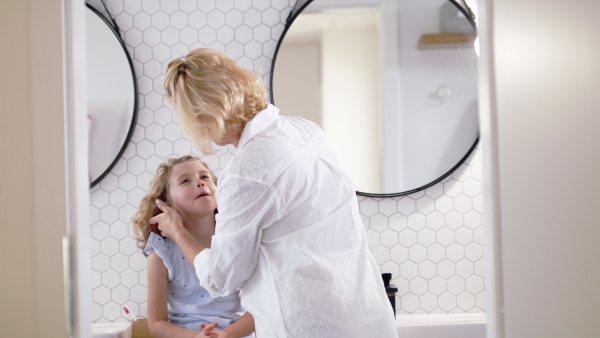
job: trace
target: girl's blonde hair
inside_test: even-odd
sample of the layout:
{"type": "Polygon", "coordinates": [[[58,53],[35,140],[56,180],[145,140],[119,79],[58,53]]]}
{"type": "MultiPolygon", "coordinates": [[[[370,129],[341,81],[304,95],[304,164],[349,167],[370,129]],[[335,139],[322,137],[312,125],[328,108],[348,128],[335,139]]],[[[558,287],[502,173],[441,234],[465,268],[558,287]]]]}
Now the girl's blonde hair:
{"type": "Polygon", "coordinates": [[[178,58],[169,62],[165,74],[164,85],[168,98],[177,113],[182,129],[189,140],[205,154],[211,153],[211,142],[225,140],[233,136],[239,136],[248,121],[268,105],[267,95],[262,77],[242,67],[226,54],[207,48],[199,48],[189,52],[185,57],[178,58]]]}
{"type": "Polygon", "coordinates": [[[131,221],[133,225],[135,236],[138,246],[147,257],[144,249],[147,243],[149,237],[152,232],[160,234],[157,224],[149,224],[149,219],[161,212],[156,205],[155,201],[159,199],[166,202],[170,202],[169,187],[169,179],[173,168],[179,164],[187,162],[196,161],[202,164],[209,172],[213,181],[217,184],[217,178],[211,170],[206,164],[196,157],[191,155],[187,155],[177,158],[169,158],[159,166],[150,184],[150,188],[140,202],[139,208],[136,214],[132,217],[131,221]]]}

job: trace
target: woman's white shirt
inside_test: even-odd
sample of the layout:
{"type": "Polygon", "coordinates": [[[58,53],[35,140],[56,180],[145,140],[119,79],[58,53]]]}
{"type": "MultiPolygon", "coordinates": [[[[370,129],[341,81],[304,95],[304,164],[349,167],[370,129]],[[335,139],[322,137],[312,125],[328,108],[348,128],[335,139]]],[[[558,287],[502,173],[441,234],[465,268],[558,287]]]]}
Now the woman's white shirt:
{"type": "Polygon", "coordinates": [[[366,335],[376,337],[397,337],[394,316],[383,286],[379,269],[368,247],[363,224],[359,214],[354,185],[344,169],[335,148],[315,123],[300,118],[279,116],[279,109],[270,105],[245,126],[235,155],[220,175],[217,190],[219,212],[216,216],[216,227],[211,246],[196,256],[194,263],[201,285],[214,296],[222,296],[241,290],[242,306],[254,315],[257,337],[361,337],[366,335]]]}

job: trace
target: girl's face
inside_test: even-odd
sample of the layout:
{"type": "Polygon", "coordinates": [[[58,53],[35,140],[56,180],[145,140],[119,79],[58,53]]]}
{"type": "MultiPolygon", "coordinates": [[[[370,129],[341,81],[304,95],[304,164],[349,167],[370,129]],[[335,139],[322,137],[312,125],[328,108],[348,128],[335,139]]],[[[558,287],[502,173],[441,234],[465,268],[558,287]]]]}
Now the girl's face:
{"type": "Polygon", "coordinates": [[[169,179],[169,193],[172,206],[184,217],[203,215],[207,213],[213,213],[217,206],[216,199],[216,186],[211,177],[210,173],[206,167],[197,161],[190,161],[176,165],[172,170],[169,179]]]}

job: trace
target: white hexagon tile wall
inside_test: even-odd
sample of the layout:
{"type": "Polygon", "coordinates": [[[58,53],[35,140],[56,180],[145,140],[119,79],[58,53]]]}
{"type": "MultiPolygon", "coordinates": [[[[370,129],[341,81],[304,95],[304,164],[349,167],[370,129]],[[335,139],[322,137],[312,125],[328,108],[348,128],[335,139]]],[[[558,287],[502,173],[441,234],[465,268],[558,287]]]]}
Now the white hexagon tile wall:
{"type": "MultiPolygon", "coordinates": [[[[233,154],[233,148],[226,146],[213,155],[205,156],[195,150],[184,137],[169,105],[164,100],[162,72],[169,61],[194,48],[205,46],[226,52],[247,68],[269,77],[271,59],[286,18],[296,0],[106,0],[106,5],[122,31],[122,36],[132,56],[139,88],[139,108],[137,125],[130,144],[111,172],[91,190],[90,222],[92,227],[90,243],[92,264],[91,283],[93,298],[93,322],[109,322],[127,320],[121,305],[126,304],[139,316],[146,317],[146,260],[136,245],[129,221],[146,190],[157,166],[164,158],[192,153],[202,157],[218,174],[233,154]]],[[[396,301],[398,314],[484,312],[485,306],[481,178],[481,156],[478,148],[457,171],[443,181],[423,191],[398,198],[382,198],[358,197],[370,247],[383,272],[393,273],[392,281],[399,289],[396,301]]],[[[89,0],[89,4],[103,12],[100,0],[89,0]]]]}

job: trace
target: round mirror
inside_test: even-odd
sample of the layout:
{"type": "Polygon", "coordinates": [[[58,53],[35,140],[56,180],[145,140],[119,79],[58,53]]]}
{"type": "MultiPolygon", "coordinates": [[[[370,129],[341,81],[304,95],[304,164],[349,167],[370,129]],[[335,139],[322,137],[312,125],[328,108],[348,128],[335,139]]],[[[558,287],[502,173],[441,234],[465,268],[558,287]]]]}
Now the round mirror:
{"type": "Polygon", "coordinates": [[[360,195],[379,197],[404,195],[424,189],[440,181],[453,172],[472,152],[478,141],[477,80],[477,57],[473,42],[476,37],[475,24],[465,11],[453,1],[439,0],[378,0],[351,0],[347,1],[318,0],[305,2],[289,18],[275,53],[271,74],[271,99],[283,115],[300,116],[318,123],[336,145],[360,195]]]}
{"type": "Polygon", "coordinates": [[[131,137],[136,123],[137,111],[137,88],[131,59],[122,40],[117,31],[97,10],[87,4],[86,17],[86,54],[87,88],[87,111],[89,134],[89,143],[88,158],[90,187],[96,185],[113,167],[125,149],[131,137]]]}

